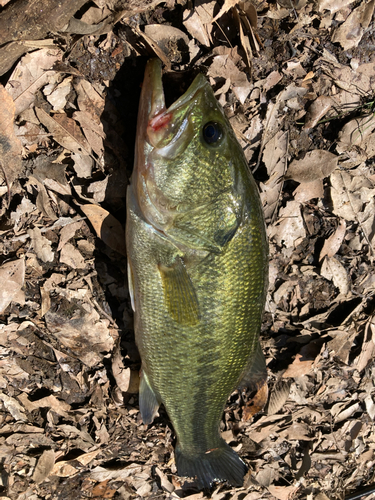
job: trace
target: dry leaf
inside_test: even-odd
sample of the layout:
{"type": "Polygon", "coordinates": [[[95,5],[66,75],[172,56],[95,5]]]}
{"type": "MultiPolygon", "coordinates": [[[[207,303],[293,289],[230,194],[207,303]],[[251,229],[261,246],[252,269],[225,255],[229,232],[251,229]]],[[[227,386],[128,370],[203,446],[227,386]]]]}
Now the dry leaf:
{"type": "Polygon", "coordinates": [[[104,132],[102,123],[97,124],[93,118],[88,112],[84,111],[76,111],[73,115],[74,120],[75,120],[79,123],[88,142],[93,151],[101,158],[104,153],[104,146],[103,141],[106,136],[104,132]]]}
{"type": "Polygon", "coordinates": [[[91,149],[87,141],[83,135],[79,127],[75,121],[65,115],[55,115],[52,117],[41,108],[35,108],[36,113],[38,118],[51,134],[56,141],[61,145],[74,153],[89,155],[91,154],[91,149]]]}
{"type": "Polygon", "coordinates": [[[190,11],[186,9],[183,14],[183,23],[185,27],[192,37],[198,41],[198,42],[207,47],[210,47],[212,41],[211,38],[212,25],[211,24],[212,16],[210,16],[210,10],[206,11],[208,4],[201,1],[195,3],[194,9],[190,11]]]}
{"type": "Polygon", "coordinates": [[[311,342],[303,347],[299,353],[296,356],[293,362],[291,363],[283,374],[283,378],[293,378],[300,377],[309,373],[320,350],[320,347],[317,343],[311,342]]]}
{"type": "Polygon", "coordinates": [[[275,415],[278,411],[282,409],[288,398],[290,391],[291,381],[280,380],[272,389],[270,393],[268,402],[265,411],[267,415],[275,415]]]}
{"type": "Polygon", "coordinates": [[[80,111],[84,111],[88,113],[92,118],[99,127],[101,123],[100,119],[103,113],[105,105],[105,101],[102,95],[100,95],[90,82],[81,78],[78,83],[74,86],[78,96],[77,100],[80,111]]]}
{"type": "Polygon", "coordinates": [[[74,269],[85,269],[86,265],[85,260],[77,248],[75,248],[71,243],[66,243],[61,250],[60,255],[60,262],[65,264],[74,269]]]}
{"type": "Polygon", "coordinates": [[[145,34],[153,40],[167,56],[169,56],[172,62],[179,63],[181,57],[180,52],[182,52],[188,48],[189,40],[188,36],[180,30],[172,26],[155,24],[150,24],[145,26],[145,34]],[[178,52],[174,54],[177,57],[176,61],[172,55],[173,46],[178,47],[178,52]]]}
{"type": "Polygon", "coordinates": [[[233,7],[234,7],[238,4],[240,0],[224,0],[224,4],[222,5],[220,10],[218,14],[213,18],[211,22],[213,23],[216,21],[221,17],[233,7]]]}
{"type": "Polygon", "coordinates": [[[129,368],[125,367],[122,356],[120,347],[118,345],[112,358],[112,372],[118,386],[122,392],[126,392],[135,394],[139,392],[139,384],[140,380],[138,371],[134,371],[129,368]]]}
{"type": "Polygon", "coordinates": [[[313,199],[318,198],[323,198],[324,194],[324,190],[323,183],[322,179],[318,179],[318,180],[310,182],[303,182],[299,184],[293,193],[294,198],[297,202],[301,203],[305,203],[313,199]]]}
{"type": "Polygon", "coordinates": [[[0,400],[2,401],[5,408],[12,416],[16,421],[23,421],[27,423],[28,419],[25,414],[25,410],[21,404],[15,399],[7,395],[2,392],[0,392],[0,400]]]}
{"type": "Polygon", "coordinates": [[[54,111],[61,112],[64,108],[67,102],[67,98],[72,89],[72,77],[67,77],[59,84],[55,88],[47,97],[48,102],[53,106],[54,111]]]}
{"type": "Polygon", "coordinates": [[[103,208],[97,205],[82,205],[81,209],[89,219],[98,237],[102,239],[108,246],[122,255],[126,255],[125,242],[125,233],[123,228],[119,221],[103,208]]]}
{"type": "Polygon", "coordinates": [[[49,476],[51,472],[54,467],[55,459],[55,454],[53,450],[45,450],[40,457],[34,471],[33,475],[33,479],[36,484],[40,484],[49,476]]]}
{"type": "Polygon", "coordinates": [[[33,401],[30,400],[26,393],[21,393],[18,398],[29,413],[37,409],[42,408],[50,408],[54,410],[57,414],[62,416],[65,418],[69,418],[68,414],[67,412],[71,409],[70,405],[64,402],[57,399],[54,395],[50,395],[40,399],[33,401]]]}
{"type": "Polygon", "coordinates": [[[81,220],[75,221],[71,218],[71,223],[66,224],[61,230],[60,235],[60,239],[59,244],[56,251],[60,251],[63,247],[70,239],[74,237],[76,232],[82,227],[83,221],[81,220]]]}
{"type": "Polygon", "coordinates": [[[6,89],[13,99],[15,104],[15,112],[16,116],[31,106],[31,104],[35,101],[38,90],[46,85],[60,80],[62,75],[51,69],[57,61],[61,61],[63,52],[59,49],[44,48],[26,55],[20,60],[9,79],[6,86],[6,89]]]}
{"type": "Polygon", "coordinates": [[[91,156],[72,153],[71,158],[73,159],[74,163],[74,169],[76,172],[78,177],[81,178],[90,178],[92,173],[92,170],[94,162],[92,158],[90,157],[91,156]]]}
{"type": "Polygon", "coordinates": [[[157,466],[155,470],[155,471],[158,476],[159,476],[161,484],[161,486],[163,490],[168,492],[171,493],[175,490],[175,488],[172,483],[168,480],[166,474],[164,474],[157,466]]]}
{"type": "Polygon", "coordinates": [[[312,182],[318,179],[322,179],[329,176],[337,166],[339,157],[325,150],[314,150],[308,152],[302,160],[293,160],[289,166],[285,175],[285,179],[292,179],[298,182],[312,182]]]}
{"type": "MultiPolygon", "coordinates": [[[[368,142],[374,141],[375,118],[373,114],[371,114],[366,116],[353,119],[346,123],[343,127],[338,136],[339,140],[337,146],[337,151],[340,153],[349,152],[354,146],[357,150],[360,147],[365,150],[368,142]]],[[[372,155],[374,152],[374,147],[371,148],[371,143],[370,145],[372,155]]]]}
{"type": "Polygon", "coordinates": [[[0,267],[0,281],[2,284],[0,291],[0,314],[2,314],[8,305],[13,301],[23,304],[25,300],[24,292],[20,289],[24,286],[25,272],[25,260],[22,258],[17,260],[6,262],[0,267]]]}
{"type": "Polygon", "coordinates": [[[375,353],[375,321],[374,317],[371,317],[366,324],[365,330],[365,334],[361,348],[361,352],[356,358],[353,363],[353,367],[354,367],[360,372],[363,370],[373,361],[375,353]]]}
{"type": "Polygon", "coordinates": [[[321,261],[325,256],[332,257],[337,253],[340,247],[345,236],[346,230],[346,224],[345,220],[340,220],[338,227],[335,231],[330,237],[325,240],[323,247],[320,253],[319,260],[321,261]]]}
{"type": "Polygon", "coordinates": [[[276,499],[281,500],[292,500],[297,492],[299,488],[298,486],[277,486],[271,485],[267,487],[269,491],[276,499]]]}
{"type": "Polygon", "coordinates": [[[355,8],[342,25],[337,29],[333,35],[332,40],[333,43],[339,42],[344,50],[348,50],[358,45],[365,31],[368,27],[371,21],[375,4],[375,0],[371,0],[368,2],[363,1],[356,9],[355,8]]]}
{"type": "Polygon", "coordinates": [[[0,114],[1,118],[0,123],[0,164],[2,168],[0,168],[0,178],[6,175],[6,182],[10,185],[17,179],[21,172],[22,165],[21,160],[22,160],[21,156],[22,148],[20,140],[17,137],[14,130],[15,106],[11,97],[2,85],[0,85],[0,114]]]}
{"type": "Polygon", "coordinates": [[[243,411],[243,421],[247,421],[262,410],[265,406],[267,402],[268,396],[268,385],[266,381],[262,386],[257,392],[253,398],[248,402],[246,404],[243,411]]]}
{"type": "Polygon", "coordinates": [[[164,64],[167,70],[171,70],[171,62],[162,49],[160,49],[159,45],[151,38],[137,27],[135,27],[134,30],[137,36],[143,39],[146,44],[164,64]]]}
{"type": "Polygon", "coordinates": [[[287,149],[287,132],[278,131],[266,145],[263,152],[263,160],[266,166],[269,179],[263,184],[261,184],[261,197],[266,219],[273,216],[279,200],[282,187],[282,183],[281,183],[285,170],[285,157],[287,149]]]}
{"type": "Polygon", "coordinates": [[[41,234],[41,230],[37,227],[33,229],[29,229],[27,232],[31,238],[33,248],[37,257],[43,262],[47,263],[48,262],[53,262],[54,258],[54,253],[52,249],[52,244],[50,240],[49,240],[41,234]]]}
{"type": "Polygon", "coordinates": [[[327,96],[321,95],[311,104],[306,114],[305,123],[303,129],[308,130],[316,126],[316,125],[327,113],[333,104],[333,100],[327,96]]]}
{"type": "Polygon", "coordinates": [[[265,488],[271,485],[275,479],[276,473],[274,468],[268,467],[267,465],[260,471],[259,471],[255,478],[258,483],[265,488]]]}
{"type": "Polygon", "coordinates": [[[60,308],[57,312],[48,311],[45,315],[46,324],[52,335],[56,337],[61,344],[70,349],[72,353],[86,365],[92,367],[100,363],[106,352],[111,352],[114,345],[114,332],[108,328],[109,321],[100,319],[99,315],[90,303],[84,301],[84,307],[76,300],[72,299],[70,302],[70,312],[60,308]]]}
{"type": "Polygon", "coordinates": [[[53,476],[64,477],[71,477],[78,473],[80,471],[72,465],[67,461],[60,461],[55,463],[51,471],[51,475],[53,476]]]}
{"type": "Polygon", "coordinates": [[[354,0],[318,0],[318,10],[321,11],[325,9],[330,10],[332,14],[333,13],[342,9],[354,2],[354,0]]]}
{"type": "Polygon", "coordinates": [[[335,334],[335,336],[332,340],[328,342],[327,347],[331,352],[335,358],[348,365],[350,353],[353,346],[353,342],[358,332],[351,333],[344,331],[338,331],[336,332],[331,332],[331,335],[335,334]]]}
{"type": "Polygon", "coordinates": [[[297,245],[298,240],[306,236],[306,232],[304,222],[301,213],[301,205],[296,201],[289,201],[284,208],[281,208],[279,212],[279,220],[281,221],[277,225],[270,228],[269,236],[274,238],[277,243],[281,246],[284,243],[285,248],[293,248],[297,245]]]}
{"type": "Polygon", "coordinates": [[[342,171],[332,172],[330,179],[331,183],[331,197],[333,204],[333,212],[340,217],[341,217],[348,221],[356,221],[358,214],[362,211],[363,203],[360,194],[353,183],[353,178],[348,172],[342,171]]]}

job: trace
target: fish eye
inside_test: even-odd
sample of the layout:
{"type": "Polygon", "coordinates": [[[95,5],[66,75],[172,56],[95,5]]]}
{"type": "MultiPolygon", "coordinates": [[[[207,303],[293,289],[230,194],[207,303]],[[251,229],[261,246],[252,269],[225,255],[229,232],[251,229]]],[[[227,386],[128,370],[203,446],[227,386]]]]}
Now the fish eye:
{"type": "Polygon", "coordinates": [[[211,145],[214,144],[218,143],[221,139],[223,135],[223,131],[221,126],[219,123],[215,122],[209,122],[204,125],[203,130],[203,137],[206,143],[211,145]]]}

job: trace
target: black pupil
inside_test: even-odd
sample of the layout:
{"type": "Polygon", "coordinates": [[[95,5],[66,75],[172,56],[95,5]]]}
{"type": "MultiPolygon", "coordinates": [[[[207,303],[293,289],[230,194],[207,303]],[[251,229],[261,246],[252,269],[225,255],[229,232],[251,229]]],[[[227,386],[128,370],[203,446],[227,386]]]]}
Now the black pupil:
{"type": "Polygon", "coordinates": [[[203,131],[203,136],[205,141],[209,144],[213,144],[220,140],[220,139],[222,135],[222,130],[219,124],[215,122],[209,122],[204,126],[203,131]]]}

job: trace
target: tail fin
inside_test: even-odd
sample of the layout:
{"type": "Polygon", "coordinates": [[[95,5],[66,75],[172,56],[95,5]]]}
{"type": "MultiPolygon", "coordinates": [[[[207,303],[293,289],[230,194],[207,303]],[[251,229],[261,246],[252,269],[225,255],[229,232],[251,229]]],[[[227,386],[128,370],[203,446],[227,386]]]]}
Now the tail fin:
{"type": "Polygon", "coordinates": [[[199,455],[186,455],[177,443],[175,451],[177,469],[179,476],[196,477],[199,488],[206,488],[211,487],[212,483],[218,481],[227,481],[234,486],[242,486],[244,476],[247,471],[247,467],[234,450],[222,439],[218,447],[199,455]]]}

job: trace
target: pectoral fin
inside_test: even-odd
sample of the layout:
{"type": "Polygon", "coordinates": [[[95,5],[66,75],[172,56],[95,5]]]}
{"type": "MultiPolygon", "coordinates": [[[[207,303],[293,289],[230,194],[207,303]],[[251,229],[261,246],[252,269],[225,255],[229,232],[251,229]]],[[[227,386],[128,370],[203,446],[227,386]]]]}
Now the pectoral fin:
{"type": "Polygon", "coordinates": [[[161,275],[164,292],[164,299],[168,310],[172,318],[181,324],[186,325],[193,325],[198,323],[200,317],[198,299],[193,284],[181,259],[177,258],[171,266],[159,265],[159,270],[161,275]]]}
{"type": "Polygon", "coordinates": [[[142,369],[140,378],[139,399],[139,403],[142,419],[144,424],[148,425],[152,423],[157,413],[158,409],[160,405],[154,392],[144,371],[142,369]]]}

